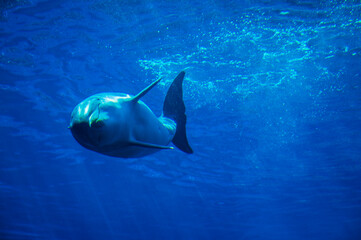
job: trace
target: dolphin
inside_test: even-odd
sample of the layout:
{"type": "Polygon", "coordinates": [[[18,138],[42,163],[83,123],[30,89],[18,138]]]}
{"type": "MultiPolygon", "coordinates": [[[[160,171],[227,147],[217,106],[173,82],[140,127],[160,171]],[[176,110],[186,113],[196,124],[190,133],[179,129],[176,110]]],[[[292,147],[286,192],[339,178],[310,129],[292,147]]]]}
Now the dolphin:
{"type": "Polygon", "coordinates": [[[163,112],[160,117],[156,117],[155,115],[145,103],[139,99],[149,92],[161,79],[155,81],[135,96],[122,93],[102,93],[96,94],[87,98],[77,105],[72,112],[71,119],[69,127],[73,136],[79,144],[88,149],[102,154],[115,157],[126,158],[142,157],[153,153],[163,149],[174,149],[168,145],[172,142],[177,148],[184,152],[190,154],[194,152],[189,145],[186,134],[186,123],[185,106],[183,100],[183,93],[182,86],[185,73],[183,70],[173,81],[167,92],[163,106],[163,112]]]}

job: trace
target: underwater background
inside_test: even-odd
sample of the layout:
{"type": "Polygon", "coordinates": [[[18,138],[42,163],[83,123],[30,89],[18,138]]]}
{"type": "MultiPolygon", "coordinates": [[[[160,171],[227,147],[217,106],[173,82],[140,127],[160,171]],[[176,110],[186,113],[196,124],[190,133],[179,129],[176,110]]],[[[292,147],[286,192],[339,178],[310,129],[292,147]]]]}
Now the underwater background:
{"type": "Polygon", "coordinates": [[[242,1],[138,0],[125,1],[117,0],[47,0],[1,0],[0,8],[0,239],[57,239],[254,239],[259,240],[300,239],[361,240],[361,2],[354,0],[315,1],[309,0],[246,0],[242,1]],[[73,108],[85,98],[96,93],[113,91],[136,94],[160,76],[164,79],[142,99],[157,116],[161,114],[164,97],[171,82],[181,70],[187,71],[184,84],[188,139],[195,154],[189,155],[177,150],[164,150],[144,158],[126,159],[108,157],[85,149],[76,142],[67,128],[73,108]]]}

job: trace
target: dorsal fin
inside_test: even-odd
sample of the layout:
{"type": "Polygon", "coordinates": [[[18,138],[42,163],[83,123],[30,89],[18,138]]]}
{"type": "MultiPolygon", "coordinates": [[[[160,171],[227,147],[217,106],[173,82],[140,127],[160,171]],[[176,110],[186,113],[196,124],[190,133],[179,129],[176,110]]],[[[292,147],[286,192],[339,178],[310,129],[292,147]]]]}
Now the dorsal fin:
{"type": "Polygon", "coordinates": [[[141,91],[141,92],[136,95],[137,96],[132,97],[131,101],[135,103],[139,101],[138,100],[142,97],[156,85],[162,78],[159,78],[159,79],[152,83],[147,87],[141,91]]]}

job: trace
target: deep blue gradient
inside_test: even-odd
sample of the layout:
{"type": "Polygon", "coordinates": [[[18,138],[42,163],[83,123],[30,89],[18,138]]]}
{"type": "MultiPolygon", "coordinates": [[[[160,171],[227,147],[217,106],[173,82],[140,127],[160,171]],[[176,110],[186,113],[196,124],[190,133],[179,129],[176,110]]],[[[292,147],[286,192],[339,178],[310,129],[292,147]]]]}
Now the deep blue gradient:
{"type": "Polygon", "coordinates": [[[0,239],[76,240],[81,239],[159,239],[332,240],[361,240],[361,5],[359,1],[322,1],[280,0],[210,1],[168,0],[120,1],[116,0],[4,1],[0,3],[0,239]],[[133,159],[111,158],[82,148],[73,138],[68,128],[71,110],[83,99],[95,93],[113,91],[136,94],[159,76],[164,79],[142,99],[159,116],[166,91],[174,77],[182,70],[186,71],[184,97],[188,119],[187,132],[194,154],[188,155],[178,150],[165,150],[148,157],[133,159]]]}

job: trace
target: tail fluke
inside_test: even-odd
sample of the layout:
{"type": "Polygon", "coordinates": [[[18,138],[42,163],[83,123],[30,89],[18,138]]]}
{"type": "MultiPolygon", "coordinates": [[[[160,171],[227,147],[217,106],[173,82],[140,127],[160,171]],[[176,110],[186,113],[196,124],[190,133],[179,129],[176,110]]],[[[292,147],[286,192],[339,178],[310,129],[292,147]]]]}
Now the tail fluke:
{"type": "Polygon", "coordinates": [[[163,115],[175,121],[176,123],[176,132],[174,137],[172,141],[174,145],[184,152],[191,154],[193,151],[189,145],[186,134],[186,123],[185,106],[183,100],[183,94],[182,85],[185,74],[183,70],[173,81],[173,82],[169,88],[164,102],[163,109],[163,115]]]}

